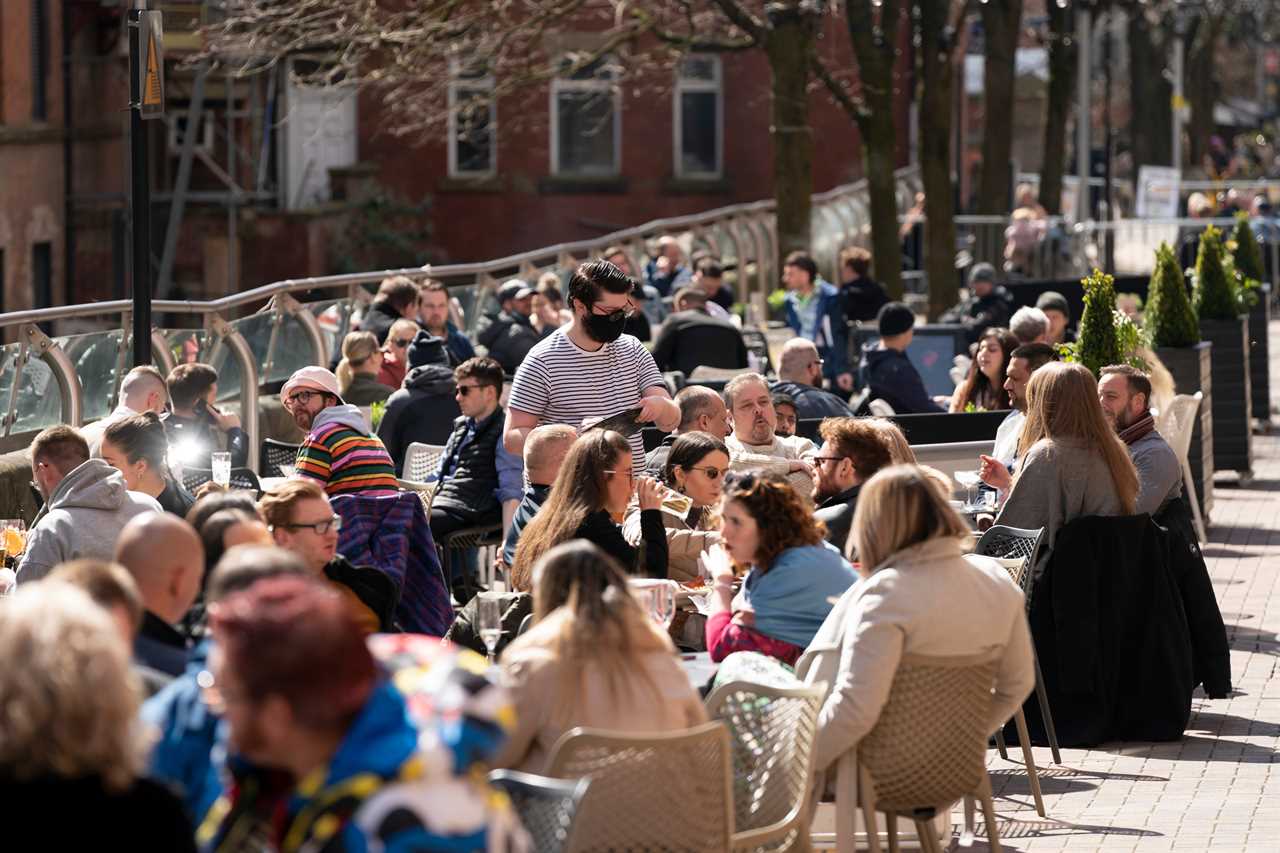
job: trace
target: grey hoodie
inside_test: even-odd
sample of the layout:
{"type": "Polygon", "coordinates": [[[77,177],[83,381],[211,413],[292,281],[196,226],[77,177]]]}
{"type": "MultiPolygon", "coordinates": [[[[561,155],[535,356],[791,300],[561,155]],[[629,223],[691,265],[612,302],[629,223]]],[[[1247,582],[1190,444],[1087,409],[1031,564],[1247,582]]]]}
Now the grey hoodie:
{"type": "Polygon", "coordinates": [[[330,424],[340,424],[355,430],[365,435],[371,435],[370,423],[358,406],[344,403],[326,408],[319,412],[312,421],[311,433],[317,432],[323,427],[330,424]]]}
{"type": "Polygon", "coordinates": [[[18,568],[18,580],[23,583],[41,579],[59,563],[78,558],[112,559],[119,534],[129,520],[140,513],[163,511],[156,500],[142,493],[129,491],[119,471],[101,459],[93,458],[83,463],[68,473],[49,497],[44,508],[37,517],[28,536],[26,549],[18,568]]]}

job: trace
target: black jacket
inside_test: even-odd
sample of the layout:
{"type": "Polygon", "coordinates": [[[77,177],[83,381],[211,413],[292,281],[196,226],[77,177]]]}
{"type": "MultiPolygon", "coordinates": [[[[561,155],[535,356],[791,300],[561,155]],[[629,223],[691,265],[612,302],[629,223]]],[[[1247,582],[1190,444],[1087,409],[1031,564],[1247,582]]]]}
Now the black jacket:
{"type": "MultiPolygon", "coordinates": [[[[1170,537],[1146,515],[1122,517],[1085,516],[1062,528],[1043,574],[1035,582],[1031,598],[1029,620],[1058,739],[1062,747],[1087,747],[1110,741],[1164,741],[1180,739],[1189,720],[1194,683],[1191,643],[1176,579],[1169,565],[1170,537]]],[[[1023,707],[1034,743],[1046,744],[1038,703],[1033,696],[1023,707]]]]}
{"type": "Polygon", "coordinates": [[[869,278],[864,277],[842,285],[841,292],[844,302],[846,319],[850,322],[867,322],[875,320],[881,307],[890,301],[886,291],[881,284],[869,278]]]}
{"type": "Polygon", "coordinates": [[[638,547],[631,546],[625,539],[619,527],[604,509],[588,515],[574,535],[573,539],[586,539],[617,560],[627,573],[664,579],[668,572],[668,548],[665,529],[660,510],[654,509],[641,511],[641,541],[638,547]]]}
{"type": "Polygon", "coordinates": [[[496,515],[500,518],[501,506],[495,494],[498,487],[498,478],[495,459],[498,443],[502,441],[505,416],[503,408],[498,407],[487,419],[477,422],[475,436],[464,447],[460,447],[468,429],[468,418],[460,417],[455,421],[453,431],[446,444],[441,464],[441,471],[449,471],[437,488],[431,506],[446,509],[452,514],[473,522],[496,515]]]}
{"type": "Polygon", "coordinates": [[[844,553],[861,485],[861,483],[839,494],[831,496],[820,503],[815,513],[815,517],[827,526],[826,541],[844,553]]]}
{"type": "Polygon", "coordinates": [[[401,319],[401,315],[386,301],[375,301],[369,307],[360,322],[360,330],[375,333],[380,346],[385,345],[391,325],[397,320],[401,319]]]}
{"type": "Polygon", "coordinates": [[[718,368],[742,368],[748,366],[747,349],[741,333],[730,321],[713,317],[701,310],[689,310],[672,314],[662,325],[651,352],[660,371],[681,371],[688,375],[698,366],[718,368]]]}
{"type": "Polygon", "coordinates": [[[477,342],[488,349],[488,356],[498,361],[508,375],[513,374],[533,347],[542,339],[543,335],[534,329],[529,318],[515,311],[503,311],[495,315],[486,315],[477,334],[477,342]]]}
{"type": "Polygon", "coordinates": [[[342,554],[337,554],[324,568],[325,575],[331,581],[349,588],[378,618],[380,632],[389,632],[399,630],[393,617],[400,598],[400,591],[392,577],[372,566],[355,566],[342,554]]]}
{"type": "Polygon", "coordinates": [[[166,487],[156,499],[164,511],[185,519],[187,513],[195,502],[195,498],[179,483],[171,478],[167,478],[166,487]]]}
{"type": "Polygon", "coordinates": [[[645,458],[645,473],[662,481],[666,465],[672,446],[679,435],[673,432],[664,436],[660,445],[648,453],[645,458]]]}
{"type": "Polygon", "coordinates": [[[511,525],[505,539],[503,549],[503,558],[506,565],[510,566],[514,564],[515,553],[519,538],[525,526],[531,521],[545,501],[550,492],[551,485],[531,484],[526,490],[512,517],[511,525]]]}
{"type": "MultiPolygon", "coordinates": [[[[525,618],[532,614],[533,606],[532,595],[527,593],[512,592],[502,594],[502,611],[501,622],[502,632],[495,647],[495,654],[500,654],[511,641],[515,639],[525,618]]],[[[478,596],[472,598],[457,614],[444,639],[472,650],[480,654],[487,654],[487,649],[479,634],[477,625],[478,596]]]]}
{"type": "Polygon", "coordinates": [[[965,327],[969,343],[975,343],[989,327],[1007,327],[1012,311],[1012,298],[1004,287],[996,285],[988,295],[981,297],[973,296],[944,313],[938,322],[945,324],[959,324],[965,327]]]}
{"type": "Polygon", "coordinates": [[[388,398],[385,412],[377,433],[395,464],[398,476],[402,474],[405,455],[410,443],[417,442],[443,446],[452,433],[454,421],[462,414],[454,396],[455,382],[452,369],[443,365],[430,364],[412,369],[406,377],[403,387],[388,398]]]}
{"type": "Polygon", "coordinates": [[[134,658],[140,664],[170,676],[177,676],[182,674],[186,667],[187,659],[187,642],[183,634],[148,610],[144,612],[142,625],[134,643],[134,658]]]}
{"type": "Polygon", "coordinates": [[[860,386],[870,388],[872,399],[884,399],[898,414],[927,413],[945,412],[946,410],[929,396],[918,372],[905,353],[897,350],[878,348],[874,343],[865,347],[860,368],[860,386]]]}
{"type": "MultiPolygon", "coordinates": [[[[211,468],[211,452],[222,450],[221,432],[216,428],[209,417],[186,418],[169,412],[162,416],[170,448],[190,443],[198,449],[193,455],[182,454],[181,464],[188,468],[211,468]]],[[[242,427],[235,427],[225,433],[226,451],[230,453],[232,467],[246,467],[248,458],[248,438],[242,427]]]]}
{"type": "Polygon", "coordinates": [[[850,417],[853,413],[842,399],[836,395],[821,388],[788,381],[782,381],[772,384],[771,392],[787,394],[796,402],[797,417],[802,420],[819,419],[830,417],[850,417]]]}
{"type": "Polygon", "coordinates": [[[3,804],[5,848],[11,850],[83,851],[111,849],[124,849],[140,853],[195,853],[194,831],[180,799],[161,783],[145,778],[138,779],[123,792],[108,791],[98,776],[76,778],[0,779],[0,800],[3,804]],[[112,839],[122,845],[115,848],[112,839]]]}

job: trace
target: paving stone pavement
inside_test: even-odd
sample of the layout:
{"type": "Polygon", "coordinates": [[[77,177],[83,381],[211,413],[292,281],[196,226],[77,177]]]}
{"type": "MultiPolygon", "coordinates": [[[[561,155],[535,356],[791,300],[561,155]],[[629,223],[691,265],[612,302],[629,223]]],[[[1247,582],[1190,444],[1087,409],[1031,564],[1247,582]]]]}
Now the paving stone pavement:
{"type": "MultiPolygon", "coordinates": [[[[1197,691],[1190,723],[1182,741],[1171,743],[1115,743],[1092,749],[1063,749],[1061,765],[1052,765],[1048,748],[1034,749],[1048,818],[1035,814],[1023,765],[994,756],[989,764],[1002,844],[1004,850],[1139,851],[1212,851],[1216,853],[1280,853],[1280,637],[1280,418],[1276,418],[1272,434],[1254,434],[1254,480],[1243,486],[1234,474],[1220,475],[1215,484],[1215,504],[1205,557],[1229,635],[1234,693],[1225,700],[1209,700],[1197,691]]],[[[1271,324],[1272,400],[1280,399],[1280,323],[1271,324]]],[[[981,834],[970,850],[988,850],[981,834]]]]}

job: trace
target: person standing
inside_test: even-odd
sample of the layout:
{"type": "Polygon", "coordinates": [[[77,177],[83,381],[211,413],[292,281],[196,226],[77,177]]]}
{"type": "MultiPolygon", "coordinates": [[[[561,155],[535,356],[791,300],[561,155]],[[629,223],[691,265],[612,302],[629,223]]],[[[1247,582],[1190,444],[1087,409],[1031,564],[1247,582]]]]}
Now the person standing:
{"type": "Polygon", "coordinates": [[[841,272],[843,277],[840,290],[844,302],[845,316],[850,323],[874,321],[880,308],[890,300],[883,286],[870,277],[872,258],[870,252],[860,247],[852,247],[840,252],[841,272]]]}
{"type": "Polygon", "coordinates": [[[853,377],[848,361],[848,329],[842,296],[836,288],[819,277],[816,262],[805,252],[791,252],[784,261],[783,283],[788,291],[785,298],[787,324],[796,335],[814,342],[823,361],[823,374],[833,386],[847,393],[853,390],[853,377]]]}
{"type": "Polygon", "coordinates": [[[418,290],[413,281],[404,276],[393,276],[382,281],[371,305],[360,321],[359,329],[375,334],[379,346],[385,344],[391,327],[400,318],[415,319],[417,312],[418,290]]]}
{"type": "MultiPolygon", "coordinates": [[[[505,448],[513,454],[521,453],[527,433],[542,423],[563,423],[578,428],[585,419],[611,416],[638,407],[637,422],[650,423],[667,432],[677,427],[681,410],[673,401],[652,356],[636,338],[623,333],[634,308],[631,296],[635,283],[608,261],[593,261],[579,265],[569,283],[568,300],[575,320],[551,333],[532,349],[516,373],[509,397],[504,434],[505,448]]],[[[629,438],[635,472],[644,468],[644,445],[638,429],[629,438]]]]}
{"type": "Polygon", "coordinates": [[[443,339],[451,362],[455,365],[475,356],[474,348],[469,338],[458,329],[449,319],[449,298],[446,286],[439,281],[429,280],[419,288],[418,321],[422,328],[433,336],[443,339]]]}

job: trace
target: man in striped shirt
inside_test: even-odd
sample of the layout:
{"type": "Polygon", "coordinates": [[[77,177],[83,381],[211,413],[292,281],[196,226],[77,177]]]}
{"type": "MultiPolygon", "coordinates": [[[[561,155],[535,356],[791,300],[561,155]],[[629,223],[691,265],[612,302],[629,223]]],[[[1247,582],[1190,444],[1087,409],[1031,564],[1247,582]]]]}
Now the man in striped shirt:
{"type": "MultiPolygon", "coordinates": [[[[512,454],[521,454],[527,435],[540,424],[557,423],[580,429],[584,420],[611,416],[635,407],[640,409],[638,420],[671,432],[680,422],[680,410],[671,398],[652,356],[635,337],[623,334],[628,318],[636,311],[630,295],[636,283],[610,262],[601,260],[580,264],[569,282],[568,303],[575,319],[542,340],[530,351],[515,374],[509,398],[504,433],[504,446],[512,454]]],[[[635,473],[644,470],[643,439],[638,431],[630,437],[635,473]]]]}
{"type": "Polygon", "coordinates": [[[281,390],[281,401],[299,427],[307,433],[296,458],[295,471],[297,475],[320,481],[329,496],[357,494],[369,496],[397,494],[398,486],[394,465],[383,445],[371,432],[366,417],[356,406],[343,403],[338,391],[338,381],[330,370],[314,366],[301,368],[292,375],[281,390]]]}

